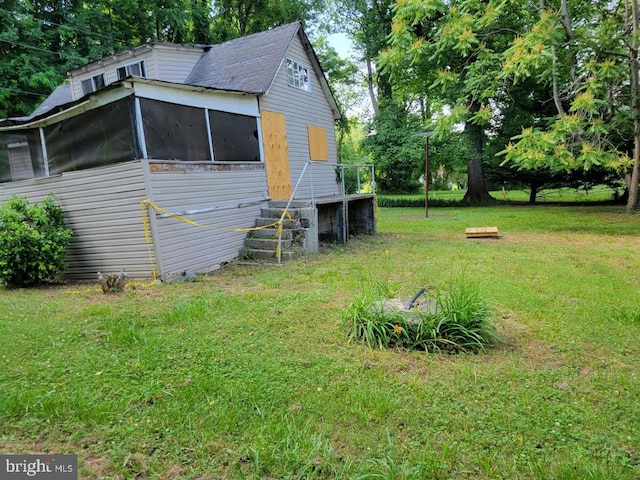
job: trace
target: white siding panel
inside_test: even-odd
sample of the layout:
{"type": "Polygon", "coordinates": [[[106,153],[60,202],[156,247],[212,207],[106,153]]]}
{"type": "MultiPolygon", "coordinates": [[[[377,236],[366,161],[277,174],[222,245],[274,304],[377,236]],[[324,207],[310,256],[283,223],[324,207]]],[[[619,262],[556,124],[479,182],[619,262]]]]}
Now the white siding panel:
{"type": "Polygon", "coordinates": [[[168,173],[151,173],[149,180],[152,201],[159,207],[211,228],[204,228],[183,222],[160,212],[155,212],[156,240],[160,246],[161,272],[163,278],[169,279],[183,274],[185,270],[190,269],[202,274],[217,269],[221,265],[238,257],[244,245],[246,232],[233,230],[253,227],[263,205],[267,202],[267,192],[266,175],[261,165],[251,170],[222,169],[218,170],[168,173]]]}
{"type": "Polygon", "coordinates": [[[156,85],[138,82],[134,84],[136,96],[140,97],[153,99],[178,104],[201,108],[205,108],[258,117],[258,102],[256,97],[251,95],[246,95],[208,91],[192,91],[185,87],[180,88],[164,85],[156,85]]]}
{"type": "Polygon", "coordinates": [[[203,49],[199,47],[159,44],[147,47],[143,46],[111,56],[72,71],[70,80],[72,89],[73,99],[82,98],[81,81],[90,78],[101,73],[105,73],[107,85],[117,81],[117,68],[144,60],[147,78],[177,83],[183,83],[203,53],[203,49]]]}
{"type": "Polygon", "coordinates": [[[183,83],[186,79],[203,53],[202,49],[184,50],[163,49],[158,48],[156,53],[157,69],[156,76],[150,78],[176,83],[183,83]]]}
{"type": "Polygon", "coordinates": [[[141,162],[135,161],[101,168],[78,171],[40,179],[0,184],[0,203],[13,195],[27,197],[32,201],[41,201],[50,193],[55,194],[58,204],[65,210],[65,221],[73,232],[67,255],[69,268],[65,276],[74,279],[95,279],[97,272],[114,273],[124,269],[131,278],[149,278],[152,270],[145,239],[140,202],[147,197],[141,162]]]}
{"type": "MultiPolygon", "coordinates": [[[[336,175],[333,167],[328,164],[337,164],[337,155],[335,131],[335,126],[332,113],[321,88],[317,77],[311,69],[311,65],[297,35],[286,56],[310,68],[311,80],[310,93],[287,85],[286,62],[283,63],[269,92],[260,98],[261,109],[285,114],[289,151],[290,168],[292,179],[292,187],[296,184],[306,162],[310,160],[308,141],[307,126],[312,125],[326,129],[327,135],[327,145],[329,157],[327,168],[313,168],[313,196],[326,196],[340,194],[339,186],[336,182],[336,175]]],[[[304,178],[295,197],[311,197],[311,182],[304,178]]]]}

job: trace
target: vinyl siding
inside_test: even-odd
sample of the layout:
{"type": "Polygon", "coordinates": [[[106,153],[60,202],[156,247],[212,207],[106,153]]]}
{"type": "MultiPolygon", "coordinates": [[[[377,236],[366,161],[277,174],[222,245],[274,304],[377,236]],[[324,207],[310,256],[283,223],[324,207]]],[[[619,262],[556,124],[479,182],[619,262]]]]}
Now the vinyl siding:
{"type": "Polygon", "coordinates": [[[246,232],[236,232],[231,229],[253,227],[263,205],[267,202],[266,176],[263,164],[239,164],[237,169],[234,165],[209,163],[197,166],[174,164],[179,171],[171,171],[171,163],[163,162],[168,171],[155,173],[152,160],[152,166],[148,181],[151,200],[159,207],[211,228],[204,228],[187,223],[158,212],[154,213],[154,232],[159,249],[158,261],[162,278],[170,279],[183,274],[185,270],[190,269],[198,273],[204,273],[217,269],[223,264],[237,258],[243,248],[246,232]]]}
{"type": "Polygon", "coordinates": [[[58,204],[65,210],[65,222],[73,231],[67,258],[69,268],[64,277],[72,279],[95,279],[97,272],[114,273],[124,270],[131,278],[147,278],[151,276],[151,266],[142,222],[140,201],[147,198],[141,162],[135,161],[99,168],[66,173],[51,177],[0,184],[0,203],[13,195],[27,197],[32,201],[41,201],[50,193],[54,193],[58,204]]]}
{"type": "Polygon", "coordinates": [[[337,162],[337,155],[335,129],[333,115],[299,37],[297,35],[288,50],[287,57],[309,68],[311,83],[309,92],[289,86],[287,82],[286,62],[285,58],[269,92],[260,98],[260,109],[285,114],[292,186],[295,186],[306,162],[310,161],[307,125],[324,128],[327,134],[328,162],[315,162],[313,166],[313,179],[308,178],[309,168],[296,193],[296,198],[311,197],[311,185],[313,185],[313,196],[322,196],[335,195],[339,193],[334,167],[337,162]]]}
{"type": "Polygon", "coordinates": [[[203,53],[203,48],[187,46],[153,45],[146,49],[137,49],[135,54],[128,55],[120,54],[113,57],[106,57],[102,60],[73,71],[71,75],[71,83],[73,98],[78,99],[83,96],[81,86],[82,81],[105,72],[107,85],[117,81],[117,68],[144,60],[146,72],[146,78],[178,83],[183,83],[203,53]]]}
{"type": "Polygon", "coordinates": [[[204,50],[195,48],[193,50],[183,49],[177,50],[170,48],[155,47],[154,52],[154,64],[156,69],[155,76],[149,78],[161,80],[176,83],[183,83],[186,79],[203,53],[204,50]]]}

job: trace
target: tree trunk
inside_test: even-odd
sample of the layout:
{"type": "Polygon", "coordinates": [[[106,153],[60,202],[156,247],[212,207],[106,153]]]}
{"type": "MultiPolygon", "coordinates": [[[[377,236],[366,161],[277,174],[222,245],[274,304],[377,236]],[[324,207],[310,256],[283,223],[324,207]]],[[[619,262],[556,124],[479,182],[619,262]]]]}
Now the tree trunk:
{"type": "Polygon", "coordinates": [[[628,185],[629,189],[629,194],[627,206],[627,211],[635,211],[638,207],[638,194],[640,167],[640,105],[638,101],[639,76],[638,71],[638,48],[636,39],[638,28],[638,0],[632,0],[631,4],[632,10],[632,36],[630,48],[631,88],[631,98],[634,121],[634,148],[633,153],[634,163],[630,181],[628,185]]]}
{"type": "Polygon", "coordinates": [[[372,66],[372,62],[370,58],[366,58],[367,72],[367,76],[368,90],[374,114],[377,114],[379,109],[377,99],[374,88],[374,83],[372,66]]]}
{"type": "Polygon", "coordinates": [[[537,181],[533,180],[530,185],[530,190],[529,203],[530,205],[534,205],[536,204],[537,194],[539,190],[540,187],[537,181]]]}
{"type": "MultiPolygon", "coordinates": [[[[483,164],[484,130],[482,126],[467,121],[465,129],[472,145],[472,157],[467,161],[468,173],[468,177],[467,190],[463,200],[467,203],[475,205],[484,205],[495,200],[491,197],[486,187],[484,179],[483,164]]],[[[469,110],[473,113],[478,111],[480,107],[476,102],[472,102],[469,110]]]]}

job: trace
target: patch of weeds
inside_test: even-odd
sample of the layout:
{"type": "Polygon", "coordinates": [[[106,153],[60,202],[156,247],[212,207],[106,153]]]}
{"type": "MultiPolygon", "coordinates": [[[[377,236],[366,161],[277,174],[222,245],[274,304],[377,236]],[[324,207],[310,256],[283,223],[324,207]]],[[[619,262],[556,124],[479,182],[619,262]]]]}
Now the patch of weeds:
{"type": "Polygon", "coordinates": [[[106,342],[113,345],[127,347],[145,343],[146,339],[143,324],[137,319],[133,318],[129,318],[123,315],[120,315],[115,317],[106,319],[103,323],[102,329],[106,342]]]}
{"type": "Polygon", "coordinates": [[[216,311],[223,299],[222,295],[218,292],[213,292],[207,297],[190,297],[174,305],[168,312],[164,314],[164,319],[169,323],[182,323],[186,321],[191,322],[208,318],[216,311]]]}
{"type": "Polygon", "coordinates": [[[470,352],[477,353],[498,341],[497,331],[491,320],[491,311],[487,304],[481,297],[477,288],[464,278],[451,283],[446,290],[429,293],[423,307],[419,306],[407,310],[401,305],[403,302],[390,303],[388,297],[362,297],[351,304],[343,316],[347,329],[347,334],[350,340],[360,340],[371,348],[399,348],[452,353],[470,352]]]}
{"type": "Polygon", "coordinates": [[[253,260],[254,256],[252,251],[248,249],[242,249],[242,250],[237,258],[241,261],[249,261],[253,260]]]}
{"type": "Polygon", "coordinates": [[[611,316],[612,320],[620,324],[625,325],[631,325],[640,326],[640,309],[622,308],[618,308],[613,311],[611,316]]]}

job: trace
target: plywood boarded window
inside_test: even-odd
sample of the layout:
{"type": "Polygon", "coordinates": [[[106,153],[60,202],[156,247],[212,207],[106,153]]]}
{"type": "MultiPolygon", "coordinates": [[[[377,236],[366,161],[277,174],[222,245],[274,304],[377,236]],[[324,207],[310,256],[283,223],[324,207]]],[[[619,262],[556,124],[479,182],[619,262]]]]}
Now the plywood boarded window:
{"type": "Polygon", "coordinates": [[[313,161],[328,161],[328,153],[326,129],[314,126],[307,126],[308,134],[310,159],[313,161]]]}
{"type": "Polygon", "coordinates": [[[275,200],[288,200],[292,192],[287,140],[285,115],[277,112],[261,111],[263,142],[268,188],[270,197],[275,200]]]}

